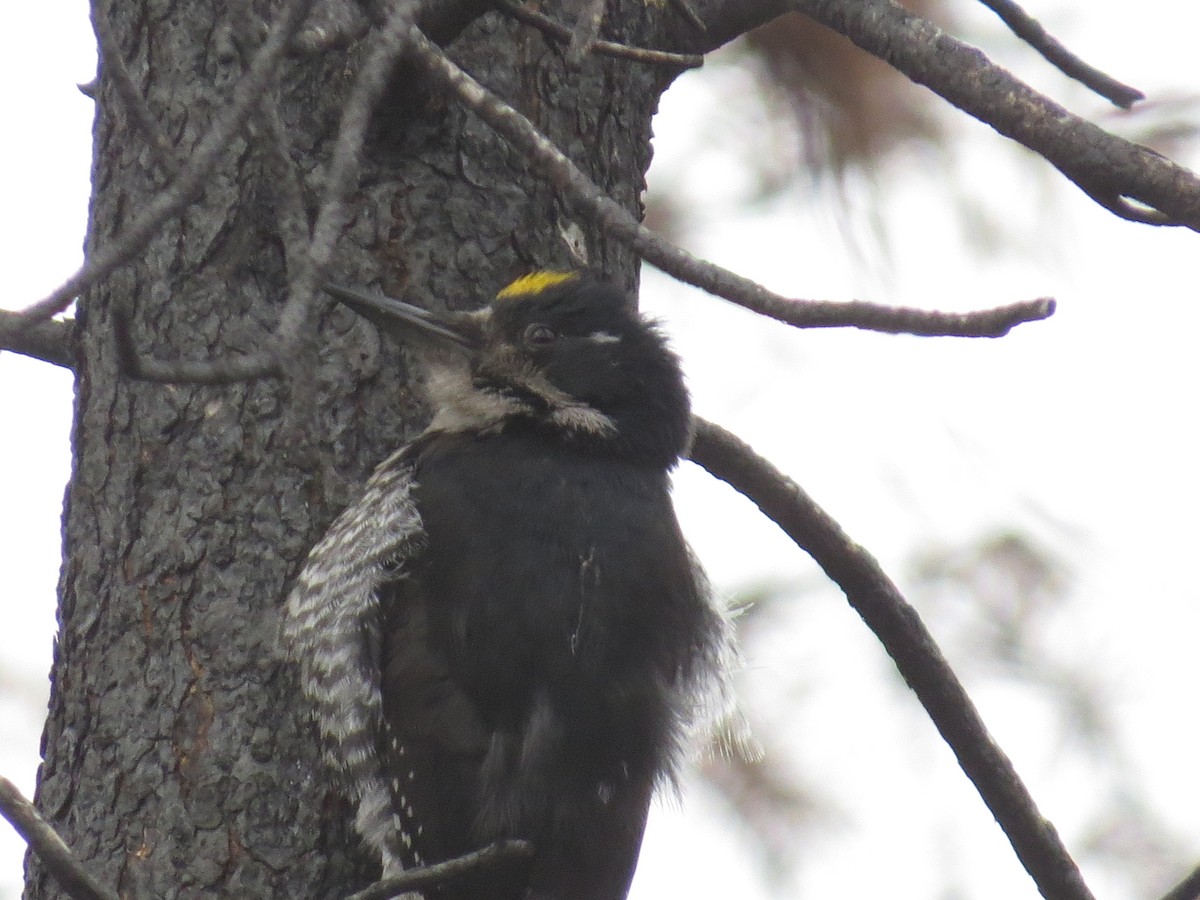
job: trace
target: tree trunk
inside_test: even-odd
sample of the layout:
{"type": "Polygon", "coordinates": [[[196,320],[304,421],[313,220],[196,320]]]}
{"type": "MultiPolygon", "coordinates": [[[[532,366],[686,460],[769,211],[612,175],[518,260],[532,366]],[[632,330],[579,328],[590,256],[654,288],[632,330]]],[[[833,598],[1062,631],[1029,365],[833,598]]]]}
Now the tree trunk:
{"type": "MultiPolygon", "coordinates": [[[[277,192],[258,114],[227,152],[199,202],[168,223],[137,258],[80,300],[73,472],[66,506],[60,623],[37,804],[98,878],[127,896],[325,897],[342,895],[376,877],[378,865],[358,851],[343,805],[320,767],[312,729],[277,645],[281,602],[308,549],[378,460],[420,428],[423,414],[407,379],[402,354],[347,312],[323,304],[307,384],[272,377],[226,386],[137,382],[121,372],[114,337],[116,311],[124,311],[137,352],[167,359],[201,359],[255,350],[267,337],[285,300],[286,264],[276,222],[277,192]]],[[[588,229],[489,128],[401,67],[371,133],[348,227],[338,246],[332,275],[452,308],[478,305],[512,277],[535,267],[592,265],[635,287],[637,263],[630,252],[588,229]]],[[[570,68],[562,47],[494,12],[471,22],[452,44],[455,61],[529,116],[613,197],[636,214],[649,157],[650,118],[675,69],[592,55],[570,68]]],[[[214,0],[145,0],[106,8],[124,61],[183,165],[210,126],[251,55],[246,22],[214,0]]],[[[102,61],[98,84],[89,252],[112,240],[163,184],[144,136],[119,98],[109,64],[102,61]]],[[[291,152],[314,210],[344,102],[363,54],[359,46],[284,61],[279,100],[291,152]]],[[[605,38],[663,47],[669,6],[622,0],[610,3],[605,38]]],[[[40,863],[29,860],[27,897],[61,896],[40,863]]]]}

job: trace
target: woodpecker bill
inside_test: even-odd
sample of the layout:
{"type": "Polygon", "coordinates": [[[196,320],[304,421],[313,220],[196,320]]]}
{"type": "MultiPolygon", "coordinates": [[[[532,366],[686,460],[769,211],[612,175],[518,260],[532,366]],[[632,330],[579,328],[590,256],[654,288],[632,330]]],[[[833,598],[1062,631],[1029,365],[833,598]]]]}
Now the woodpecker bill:
{"type": "Polygon", "coordinates": [[[733,653],[730,625],[681,534],[670,499],[669,472],[689,447],[691,409],[677,358],[623,290],[583,273],[541,272],[516,280],[480,312],[437,314],[381,296],[331,284],[326,290],[393,336],[424,348],[433,420],[425,433],[387,458],[311,552],[287,602],[284,637],[324,740],[325,754],[355,809],[356,830],[381,858],[385,874],[450,859],[505,837],[528,840],[535,850],[529,863],[426,891],[427,897],[485,900],[621,900],[629,891],[652,794],[672,781],[690,741],[731,709],[727,675],[733,653]]]}

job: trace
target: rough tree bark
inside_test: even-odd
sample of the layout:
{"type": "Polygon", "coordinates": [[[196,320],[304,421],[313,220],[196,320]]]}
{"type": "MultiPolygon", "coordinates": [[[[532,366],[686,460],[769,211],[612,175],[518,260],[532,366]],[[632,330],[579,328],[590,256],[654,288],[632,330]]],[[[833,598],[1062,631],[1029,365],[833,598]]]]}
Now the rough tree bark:
{"type": "MultiPolygon", "coordinates": [[[[380,458],[419,429],[423,415],[400,354],[347,312],[307,300],[324,274],[457,309],[477,304],[507,280],[533,267],[589,264],[636,288],[636,253],[673,276],[795,327],[855,327],[921,334],[995,336],[1054,311],[1047,298],[964,314],[787,298],[668,244],[637,224],[653,108],[686,59],[630,53],[629,46],[700,54],[791,7],[842,33],[1002,133],[1037,150],[1107,210],[1133,221],[1200,229],[1200,178],[1158,154],[1105,133],[1028,88],[969,47],[889,0],[566,0],[545,6],[564,21],[550,24],[501,0],[266,0],[234,5],[203,0],[96,1],[93,11],[101,46],[88,264],[52,294],[18,314],[0,314],[0,345],[75,369],[74,470],[66,505],[59,633],[37,804],[99,881],[126,896],[340,897],[378,874],[349,834],[344,806],[322,776],[313,733],[278,648],[279,604],[307,549],[380,458]],[[371,89],[384,34],[409,55],[395,67],[358,154],[354,110],[371,89]],[[596,36],[626,45],[618,57],[586,51],[596,36]],[[482,88],[438,53],[420,33],[443,45],[482,88]],[[73,324],[47,320],[80,297],[73,324]]],[[[821,564],[873,629],[947,741],[1044,896],[1088,900],[1091,891],[921,623],[875,562],[796,486],[732,436],[701,422],[693,457],[744,492],[821,564]]],[[[0,806],[53,859],[70,854],[5,783],[0,806]]],[[[1139,93],[1057,54],[1055,63],[1124,106],[1139,93]]],[[[42,861],[29,859],[27,896],[60,896],[42,861]]],[[[1193,890],[1195,872],[1168,897],[1193,890]]]]}
{"type": "MultiPolygon", "coordinates": [[[[302,361],[304,380],[269,378],[222,386],[141,383],[122,373],[113,331],[120,309],[137,352],[165,358],[201,359],[254,350],[274,326],[285,298],[287,264],[277,222],[282,196],[262,122],[253,117],[207,182],[202,199],[162,228],[143,253],[78,302],[74,469],[66,504],[60,623],[37,804],[99,880],[130,896],[320,897],[341,895],[377,876],[377,866],[356,854],[341,803],[320,776],[314,740],[276,646],[280,603],[308,548],[380,458],[420,427],[422,415],[397,352],[345,312],[321,307],[318,335],[302,361]]],[[[401,65],[371,131],[347,229],[334,256],[337,276],[459,308],[476,304],[512,276],[536,266],[591,263],[636,286],[633,253],[588,228],[491,130],[457,104],[446,103],[401,65]]],[[[526,114],[630,212],[639,213],[653,111],[677,69],[593,55],[569,67],[562,46],[492,11],[467,23],[452,45],[457,62],[526,114]]],[[[129,5],[101,0],[117,50],[183,166],[219,112],[277,4],[227,4],[206,0],[147,0],[129,5]]],[[[104,247],[163,185],[163,168],[115,86],[110,55],[99,72],[89,252],[104,247]]],[[[362,48],[287,57],[277,83],[289,152],[305,183],[305,203],[312,210],[362,48]]],[[[690,26],[669,3],[610,2],[604,37],[640,46],[681,48],[690,26]]],[[[27,897],[61,896],[37,859],[29,859],[27,897]]],[[[438,36],[447,41],[462,23],[449,21],[438,36]]]]}

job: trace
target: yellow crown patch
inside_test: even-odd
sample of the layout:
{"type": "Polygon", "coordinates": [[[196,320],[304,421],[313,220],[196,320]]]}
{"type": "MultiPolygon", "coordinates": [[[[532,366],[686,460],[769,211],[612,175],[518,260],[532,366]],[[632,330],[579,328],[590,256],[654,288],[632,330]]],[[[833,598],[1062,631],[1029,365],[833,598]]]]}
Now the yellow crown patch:
{"type": "Polygon", "coordinates": [[[496,299],[509,299],[538,294],[558,285],[574,280],[579,277],[577,273],[545,270],[527,274],[516,279],[506,286],[496,295],[496,299]]]}

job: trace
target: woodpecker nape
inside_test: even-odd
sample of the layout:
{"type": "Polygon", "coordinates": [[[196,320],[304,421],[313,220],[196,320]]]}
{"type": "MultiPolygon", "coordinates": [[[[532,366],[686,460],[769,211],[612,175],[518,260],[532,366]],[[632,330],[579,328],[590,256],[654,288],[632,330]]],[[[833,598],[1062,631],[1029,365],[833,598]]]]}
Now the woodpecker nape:
{"type": "Polygon", "coordinates": [[[624,291],[584,273],[541,272],[516,280],[478,313],[435,314],[389,298],[331,285],[327,290],[395,337],[424,346],[434,418],[424,434],[386,459],[309,555],[287,603],[285,639],[324,739],[325,753],[355,807],[357,832],[380,854],[385,875],[458,856],[501,838],[528,839],[535,849],[529,864],[426,892],[427,897],[481,900],[620,900],[628,893],[653,792],[672,780],[688,739],[727,710],[731,628],[682,536],[670,500],[668,474],[689,446],[691,410],[678,359],[624,291]]]}

